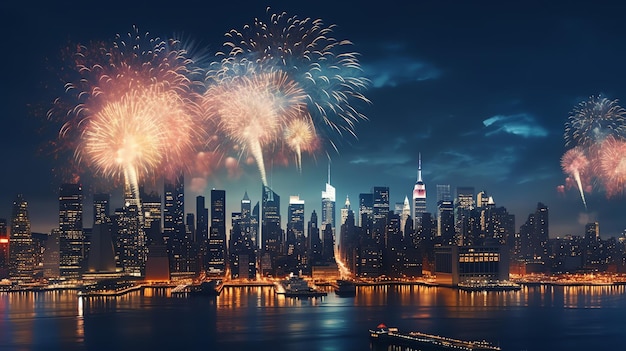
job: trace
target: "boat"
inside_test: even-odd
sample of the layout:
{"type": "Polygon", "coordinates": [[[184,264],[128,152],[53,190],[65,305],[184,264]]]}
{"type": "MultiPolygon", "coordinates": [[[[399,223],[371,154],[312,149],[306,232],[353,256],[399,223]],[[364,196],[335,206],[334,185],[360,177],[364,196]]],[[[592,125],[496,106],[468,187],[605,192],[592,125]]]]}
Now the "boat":
{"type": "Polygon", "coordinates": [[[354,282],[350,280],[344,280],[340,279],[336,281],[337,284],[335,290],[335,294],[341,297],[345,297],[356,296],[356,286],[354,282]]]}
{"type": "Polygon", "coordinates": [[[501,351],[501,348],[490,343],[484,340],[480,341],[469,341],[418,332],[400,333],[397,327],[389,327],[381,323],[374,329],[370,329],[370,340],[373,351],[393,349],[414,349],[424,351],[501,351]]]}
{"type": "Polygon", "coordinates": [[[276,290],[278,294],[282,294],[286,297],[320,297],[325,296],[328,294],[325,292],[317,289],[310,286],[302,277],[294,275],[290,275],[287,279],[281,281],[278,285],[276,290]]]}
{"type": "Polygon", "coordinates": [[[458,288],[462,290],[469,291],[503,291],[520,290],[522,285],[509,281],[467,281],[458,284],[458,288]]]}
{"type": "Polygon", "coordinates": [[[189,295],[208,296],[218,296],[221,291],[221,280],[215,279],[208,281],[204,281],[199,284],[193,285],[188,286],[188,291],[189,295]]]}

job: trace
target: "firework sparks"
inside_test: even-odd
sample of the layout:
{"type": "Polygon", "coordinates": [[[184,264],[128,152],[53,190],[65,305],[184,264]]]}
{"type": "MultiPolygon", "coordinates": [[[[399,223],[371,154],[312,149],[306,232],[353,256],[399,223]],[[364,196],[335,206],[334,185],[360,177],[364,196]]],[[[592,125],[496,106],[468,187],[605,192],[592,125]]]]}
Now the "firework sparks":
{"type": "Polygon", "coordinates": [[[618,100],[611,100],[596,96],[592,96],[587,100],[580,103],[571,111],[565,126],[565,135],[566,147],[580,146],[589,147],[596,143],[601,142],[606,138],[610,136],[619,136],[624,135],[626,122],[626,110],[618,105],[618,100]]]}
{"type": "Polygon", "coordinates": [[[315,148],[305,143],[314,142],[316,149],[318,142],[329,145],[337,151],[337,142],[347,134],[356,137],[355,125],[367,118],[354,106],[361,102],[370,103],[363,94],[370,82],[364,78],[357,58],[358,54],[350,50],[351,42],[332,38],[334,26],[327,26],[319,19],[288,17],[286,13],[280,14],[270,14],[267,22],[255,18],[253,25],[246,25],[242,31],[232,30],[225,35],[230,39],[224,44],[224,51],[216,55],[222,59],[213,64],[207,74],[207,80],[219,85],[235,76],[257,75],[276,70],[284,72],[289,79],[297,83],[304,93],[306,108],[310,117],[282,125],[286,143],[296,155],[296,163],[300,169],[302,150],[311,151],[315,148]]]}
{"type": "Polygon", "coordinates": [[[75,162],[80,170],[83,164],[94,170],[98,176],[115,180],[123,177],[138,201],[138,181],[151,176],[177,174],[195,150],[196,141],[204,138],[200,128],[194,127],[197,113],[194,102],[194,75],[199,72],[191,67],[193,62],[177,40],[163,40],[145,35],[141,36],[135,27],[126,37],[118,36],[111,44],[95,43],[87,46],[79,45],[71,55],[75,74],[66,85],[66,95],[56,100],[48,118],[54,119],[60,116],[63,123],[59,133],[60,145],[73,152],[75,162]]]}
{"type": "Polygon", "coordinates": [[[599,146],[598,157],[598,162],[599,176],[605,188],[607,197],[611,197],[623,193],[625,189],[626,179],[626,141],[620,140],[613,137],[609,137],[599,146]]]}
{"type": "Polygon", "coordinates": [[[214,121],[220,130],[224,131],[228,138],[238,146],[242,146],[254,157],[260,172],[263,184],[267,186],[267,180],[263,155],[263,149],[280,141],[281,134],[287,122],[307,117],[304,92],[294,81],[290,80],[284,72],[278,71],[273,71],[265,73],[237,76],[210,87],[204,95],[204,106],[209,121],[214,121]]]}
{"type": "Polygon", "coordinates": [[[296,153],[296,163],[299,170],[302,171],[302,152],[310,152],[316,149],[317,139],[311,120],[295,119],[289,121],[285,128],[284,137],[286,144],[296,153]]]}
{"type": "Polygon", "coordinates": [[[581,179],[581,174],[587,171],[589,166],[589,162],[587,158],[581,148],[577,147],[567,151],[563,156],[561,160],[561,165],[563,170],[566,174],[571,175],[574,179],[578,188],[583,203],[586,209],[587,207],[586,201],[584,191],[581,179]]]}

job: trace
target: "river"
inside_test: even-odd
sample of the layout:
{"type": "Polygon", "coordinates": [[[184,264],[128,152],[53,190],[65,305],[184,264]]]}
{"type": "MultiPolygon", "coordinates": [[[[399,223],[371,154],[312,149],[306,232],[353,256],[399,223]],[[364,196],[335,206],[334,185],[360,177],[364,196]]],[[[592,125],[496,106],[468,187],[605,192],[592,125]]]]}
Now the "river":
{"type": "Polygon", "coordinates": [[[450,288],[392,285],[387,286],[360,286],[355,297],[338,297],[330,289],[326,297],[313,299],[294,299],[276,295],[272,287],[226,287],[218,297],[198,297],[172,296],[167,288],[148,288],[118,297],[77,297],[74,291],[18,292],[0,293],[0,350],[226,350],[369,351],[368,328],[374,328],[380,323],[397,327],[402,331],[419,331],[462,339],[487,340],[507,351],[577,350],[626,350],[624,335],[626,331],[626,286],[533,286],[510,292],[465,292],[450,288]]]}

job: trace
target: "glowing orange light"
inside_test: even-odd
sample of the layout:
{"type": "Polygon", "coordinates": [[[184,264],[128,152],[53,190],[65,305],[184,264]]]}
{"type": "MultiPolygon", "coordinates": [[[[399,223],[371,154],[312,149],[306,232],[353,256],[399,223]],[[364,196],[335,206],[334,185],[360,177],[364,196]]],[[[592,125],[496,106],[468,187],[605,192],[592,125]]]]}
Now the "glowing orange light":
{"type": "Polygon", "coordinates": [[[0,238],[0,244],[8,244],[9,242],[10,241],[6,238],[0,238]]]}

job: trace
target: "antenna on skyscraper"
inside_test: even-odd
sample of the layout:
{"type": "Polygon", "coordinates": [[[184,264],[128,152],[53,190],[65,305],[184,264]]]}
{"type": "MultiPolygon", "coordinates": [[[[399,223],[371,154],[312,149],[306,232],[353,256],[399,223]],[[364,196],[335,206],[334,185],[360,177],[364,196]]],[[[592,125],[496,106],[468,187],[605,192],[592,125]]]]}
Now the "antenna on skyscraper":
{"type": "Polygon", "coordinates": [[[330,172],[330,161],[329,159],[328,168],[328,184],[330,184],[331,173],[330,172]]]}
{"type": "Polygon", "coordinates": [[[421,181],[422,181],[421,170],[421,153],[422,152],[418,153],[418,182],[421,181]]]}

